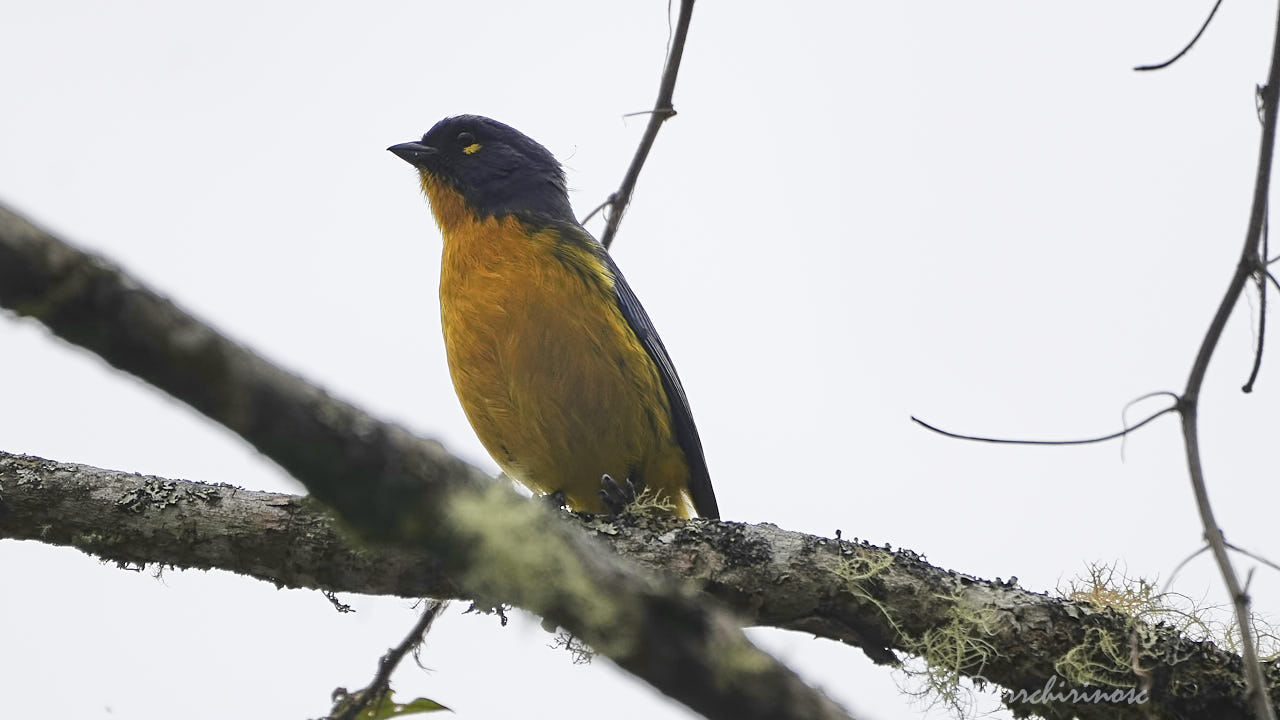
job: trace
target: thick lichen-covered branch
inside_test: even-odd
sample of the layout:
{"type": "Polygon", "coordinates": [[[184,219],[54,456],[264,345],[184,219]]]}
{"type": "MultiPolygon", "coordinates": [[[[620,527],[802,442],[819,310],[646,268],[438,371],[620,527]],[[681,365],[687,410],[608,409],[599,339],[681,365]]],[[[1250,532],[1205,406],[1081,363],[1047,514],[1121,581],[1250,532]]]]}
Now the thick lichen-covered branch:
{"type": "Polygon", "coordinates": [[[715,718],[847,718],[845,711],[749,642],[723,609],[666,580],[638,570],[577,529],[556,520],[546,506],[521,499],[511,488],[492,482],[436,444],[378,420],[252,353],[145,287],[108,261],[75,249],[0,206],[0,305],[39,321],[62,338],[98,354],[115,367],[139,377],[231,429],[299,480],[365,541],[428,551],[466,593],[477,598],[500,597],[563,626],[629,671],[702,714],[715,718]]]}
{"type": "MultiPolygon", "coordinates": [[[[954,691],[959,678],[982,678],[1012,690],[1005,702],[1016,711],[1052,717],[1133,718],[1148,716],[1250,718],[1240,676],[1240,658],[1208,642],[1196,642],[1136,614],[1022,590],[1013,582],[992,582],[935,567],[914,553],[792,532],[768,525],[626,516],[617,519],[563,515],[558,522],[584,530],[644,567],[683,578],[688,585],[733,607],[745,623],[803,631],[858,647],[880,662],[895,663],[898,653],[916,654],[927,662],[927,678],[937,692],[954,691]],[[1044,702],[1043,689],[1051,677],[1064,686],[1101,693],[1127,692],[1145,702],[1044,702]]],[[[225,569],[287,586],[412,597],[474,598],[467,578],[458,579],[434,553],[360,544],[345,535],[323,507],[307,498],[123,473],[0,453],[0,536],[74,546],[118,563],[225,569]]],[[[491,542],[492,572],[521,574],[527,535],[517,532],[491,542]]],[[[631,622],[635,619],[602,598],[586,602],[591,622],[631,622]]],[[[564,588],[520,589],[520,596],[565,592],[564,588]]],[[[515,601],[493,586],[486,602],[515,601]]],[[[1267,664],[1273,688],[1280,684],[1274,666],[1267,664]]]]}

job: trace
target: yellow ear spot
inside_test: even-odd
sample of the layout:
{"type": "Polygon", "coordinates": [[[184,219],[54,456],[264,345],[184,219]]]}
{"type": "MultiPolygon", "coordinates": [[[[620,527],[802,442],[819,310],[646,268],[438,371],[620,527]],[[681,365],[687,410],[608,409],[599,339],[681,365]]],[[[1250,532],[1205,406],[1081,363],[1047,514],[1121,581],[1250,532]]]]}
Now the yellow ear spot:
{"type": "Polygon", "coordinates": [[[473,155],[481,149],[482,145],[478,143],[474,143],[462,149],[464,154],[469,155],[473,155]]]}

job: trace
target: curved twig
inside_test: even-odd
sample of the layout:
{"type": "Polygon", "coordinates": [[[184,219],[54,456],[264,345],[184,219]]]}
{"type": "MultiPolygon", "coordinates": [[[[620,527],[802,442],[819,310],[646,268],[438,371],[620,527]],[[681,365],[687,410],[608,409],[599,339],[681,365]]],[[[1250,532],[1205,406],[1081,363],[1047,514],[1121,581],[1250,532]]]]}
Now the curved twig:
{"type": "MultiPolygon", "coordinates": [[[[1175,404],[1180,400],[1177,394],[1169,391],[1154,391],[1139,396],[1126,403],[1122,409],[1121,416],[1123,427],[1129,428],[1129,422],[1127,416],[1128,411],[1136,404],[1151,398],[1161,396],[1166,396],[1172,399],[1175,404]]],[[[1125,452],[1127,441],[1127,434],[1122,439],[1120,452],[1121,456],[1121,461],[1125,462],[1125,452]]]]}
{"type": "Polygon", "coordinates": [[[1257,339],[1253,364],[1248,379],[1241,389],[1245,393],[1251,393],[1260,371],[1263,356],[1266,325],[1267,299],[1267,290],[1264,277],[1260,273],[1256,273],[1254,277],[1257,284],[1259,297],[1259,312],[1257,332],[1257,339]]]}
{"type": "Polygon", "coordinates": [[[1206,543],[1182,560],[1174,569],[1166,580],[1161,589],[1162,594],[1169,592],[1174,580],[1184,567],[1197,557],[1210,550],[1210,546],[1206,543]]]}
{"type": "Polygon", "coordinates": [[[612,193],[606,200],[602,202],[594,208],[585,216],[579,221],[579,225],[584,225],[592,219],[597,214],[608,206],[613,200],[614,196],[612,193]]]}
{"type": "Polygon", "coordinates": [[[1260,370],[1263,353],[1263,345],[1265,336],[1267,303],[1266,272],[1265,258],[1269,255],[1269,206],[1264,215],[1262,233],[1261,250],[1257,258],[1257,266],[1254,272],[1254,277],[1258,285],[1259,305],[1258,337],[1253,368],[1246,383],[1242,388],[1243,393],[1251,393],[1260,370]]]}
{"type": "Polygon", "coordinates": [[[1162,69],[1171,65],[1182,57],[1191,49],[1204,33],[1221,5],[1222,0],[1216,0],[1213,8],[1199,30],[1187,45],[1180,51],[1170,59],[1162,63],[1151,65],[1138,66],[1133,69],[1136,71],[1152,71],[1162,69]]]}
{"type": "Polygon", "coordinates": [[[1178,406],[1174,405],[1157,412],[1131,427],[1111,434],[1091,438],[1070,440],[1034,440],[999,438],[961,434],[941,429],[912,415],[911,420],[927,429],[942,435],[958,439],[999,444],[1061,446],[1080,445],[1098,443],[1123,437],[1137,430],[1164,415],[1177,410],[1178,406]]]}

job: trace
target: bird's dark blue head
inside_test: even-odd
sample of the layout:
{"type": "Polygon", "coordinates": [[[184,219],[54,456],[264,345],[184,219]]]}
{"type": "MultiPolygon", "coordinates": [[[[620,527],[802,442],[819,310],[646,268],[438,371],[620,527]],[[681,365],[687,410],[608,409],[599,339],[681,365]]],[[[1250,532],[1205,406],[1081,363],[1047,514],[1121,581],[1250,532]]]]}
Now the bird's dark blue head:
{"type": "Polygon", "coordinates": [[[418,141],[399,144],[387,149],[417,168],[422,175],[423,186],[439,219],[441,208],[436,206],[449,202],[443,195],[450,189],[458,193],[470,212],[480,218],[513,214],[531,213],[568,221],[574,220],[567,193],[564,173],[558,161],[546,148],[508,125],[478,115],[462,115],[442,119],[418,141]]]}

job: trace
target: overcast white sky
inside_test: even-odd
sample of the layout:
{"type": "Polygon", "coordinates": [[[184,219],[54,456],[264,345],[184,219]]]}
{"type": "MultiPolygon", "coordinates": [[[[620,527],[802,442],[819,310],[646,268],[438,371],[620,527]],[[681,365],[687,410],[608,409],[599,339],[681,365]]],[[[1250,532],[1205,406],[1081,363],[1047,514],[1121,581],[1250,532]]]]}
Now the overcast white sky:
{"type": "MultiPolygon", "coordinates": [[[[613,252],[669,346],[687,388],[725,518],[909,547],[946,567],[1048,591],[1097,560],[1123,562],[1131,573],[1164,579],[1201,538],[1173,417],[1119,444],[1072,449],[997,447],[946,440],[912,426],[909,414],[969,432],[1059,439],[1114,430],[1125,402],[1151,390],[1178,390],[1240,252],[1256,159],[1255,84],[1264,80],[1274,8],[1228,2],[1196,49],[1170,71],[1137,75],[1130,66],[1165,59],[1194,33],[1211,2],[755,3],[700,1],[675,98],[679,114],[661,133],[613,252]]],[[[645,121],[621,116],[651,106],[667,37],[666,2],[106,3],[7,3],[0,26],[0,201],[116,263],[269,358],[494,470],[456,403],[445,366],[436,294],[440,239],[409,167],[383,148],[416,137],[446,114],[485,113],[531,134],[565,162],[580,216],[618,184],[645,121]]],[[[344,596],[359,612],[340,616],[318,592],[285,591],[221,572],[126,573],[71,550],[0,541],[0,691],[12,718],[299,718],[323,715],[334,686],[361,687],[416,615],[406,600],[344,596]]],[[[0,449],[104,467],[292,493],[301,487],[229,433],[27,321],[0,319],[0,449]]],[[[432,672],[403,668],[394,684],[404,696],[429,695],[463,717],[684,718],[692,715],[604,662],[575,667],[530,617],[516,613],[510,627],[453,610],[436,626],[423,659],[432,672]]],[[[1206,386],[1202,416],[1206,468],[1218,514],[1232,541],[1276,559],[1280,339],[1252,396],[1238,392],[1251,364],[1250,304],[1235,313],[1206,386]]],[[[882,718],[920,718],[888,672],[855,650],[800,634],[760,629],[751,636],[859,714],[882,718]]],[[[1179,575],[1176,589],[1220,602],[1216,570],[1203,558],[1179,575]]],[[[1280,577],[1262,570],[1251,588],[1260,612],[1280,609],[1280,577]]]]}

